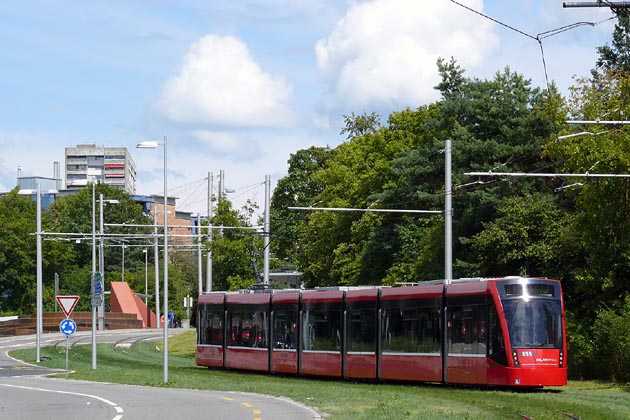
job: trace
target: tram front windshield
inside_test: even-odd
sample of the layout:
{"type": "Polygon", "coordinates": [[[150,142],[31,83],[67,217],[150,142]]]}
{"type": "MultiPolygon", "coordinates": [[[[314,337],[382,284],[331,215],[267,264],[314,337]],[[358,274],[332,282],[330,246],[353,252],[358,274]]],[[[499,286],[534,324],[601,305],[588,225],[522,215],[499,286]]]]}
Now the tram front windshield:
{"type": "Polygon", "coordinates": [[[556,299],[534,298],[530,299],[518,298],[510,298],[502,301],[508,327],[512,348],[562,348],[562,324],[561,301],[556,299]]]}

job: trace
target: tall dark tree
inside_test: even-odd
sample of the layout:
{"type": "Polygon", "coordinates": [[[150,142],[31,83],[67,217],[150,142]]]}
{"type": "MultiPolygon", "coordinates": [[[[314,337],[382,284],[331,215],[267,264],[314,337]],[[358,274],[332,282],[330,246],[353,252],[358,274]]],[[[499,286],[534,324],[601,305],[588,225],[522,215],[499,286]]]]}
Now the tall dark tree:
{"type": "MultiPolygon", "coordinates": [[[[392,253],[388,249],[393,237],[382,224],[386,217],[369,213],[353,212],[312,212],[300,236],[301,251],[298,257],[308,286],[340,284],[352,285],[361,284],[380,284],[390,263],[387,258],[392,253]]],[[[336,148],[334,156],[329,159],[325,168],[315,173],[313,178],[324,187],[316,198],[325,207],[355,208],[382,207],[374,195],[394,185],[390,176],[392,160],[405,154],[417,142],[417,137],[383,128],[357,136],[336,148]]],[[[403,117],[397,120],[402,123],[403,117]]]]}
{"type": "MultiPolygon", "coordinates": [[[[472,238],[484,229],[484,224],[496,217],[498,207],[505,198],[524,196],[537,192],[551,193],[555,185],[544,179],[518,179],[484,178],[476,180],[462,175],[466,172],[479,171],[522,172],[541,172],[553,167],[553,162],[543,158],[543,145],[553,131],[553,116],[549,116],[547,92],[530,86],[530,81],[508,69],[496,74],[493,80],[466,79],[462,70],[454,61],[447,62],[441,61],[437,64],[443,81],[437,86],[443,99],[435,104],[422,126],[417,128],[427,140],[392,163],[392,178],[397,180],[397,187],[383,193],[388,203],[407,202],[419,209],[441,209],[444,202],[444,158],[441,152],[446,138],[453,139],[453,185],[464,184],[466,188],[456,188],[453,200],[454,212],[454,256],[456,260],[454,275],[466,277],[484,272],[472,247],[472,238]]],[[[406,233],[405,240],[414,241],[419,252],[414,256],[409,254],[410,246],[404,245],[406,258],[395,258],[396,264],[390,272],[421,278],[434,278],[443,276],[443,241],[438,234],[443,231],[443,218],[434,217],[427,220],[417,221],[400,231],[406,233]]]]}
{"type": "Polygon", "coordinates": [[[322,181],[314,179],[313,175],[326,167],[327,163],[335,153],[328,147],[312,147],[307,149],[300,150],[290,156],[289,163],[288,175],[278,181],[271,200],[271,215],[270,219],[273,232],[271,244],[276,257],[292,265],[297,264],[297,257],[300,251],[299,235],[309,215],[305,213],[289,209],[289,207],[308,207],[316,204],[317,197],[323,191],[324,185],[322,181]]]}

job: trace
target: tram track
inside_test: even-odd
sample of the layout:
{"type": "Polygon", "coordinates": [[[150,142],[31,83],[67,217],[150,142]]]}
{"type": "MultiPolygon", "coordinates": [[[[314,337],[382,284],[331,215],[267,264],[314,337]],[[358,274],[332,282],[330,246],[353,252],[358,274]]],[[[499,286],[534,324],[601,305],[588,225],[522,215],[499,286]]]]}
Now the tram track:
{"type": "Polygon", "coordinates": [[[163,337],[160,333],[159,335],[155,334],[157,335],[152,335],[144,337],[126,337],[116,341],[112,344],[112,348],[115,350],[119,348],[128,348],[132,350],[137,344],[141,342],[157,340],[163,337]]]}
{"type": "MultiPolygon", "coordinates": [[[[525,414],[500,404],[487,402],[483,403],[466,400],[471,404],[483,409],[489,409],[495,412],[500,412],[506,418],[517,418],[521,420],[535,420],[540,418],[540,413],[535,415],[525,414]]],[[[550,408],[548,412],[558,416],[559,419],[561,417],[573,420],[582,420],[581,418],[568,412],[550,408]]]]}
{"type": "Polygon", "coordinates": [[[569,413],[565,412],[560,412],[562,415],[573,420],[581,420],[581,418],[573,415],[569,413]]]}
{"type": "MultiPolygon", "coordinates": [[[[581,418],[573,415],[569,413],[560,411],[554,410],[554,412],[572,420],[581,420],[581,418]]],[[[524,415],[519,413],[518,415],[519,415],[522,420],[535,420],[535,417],[532,416],[532,417],[524,415]]]]}
{"type": "MultiPolygon", "coordinates": [[[[162,332],[147,334],[145,333],[111,340],[106,337],[99,336],[98,344],[111,344],[114,349],[122,347],[128,347],[133,348],[138,342],[157,340],[162,338],[162,332]]],[[[92,339],[90,335],[82,335],[78,336],[71,336],[67,338],[63,338],[52,341],[48,344],[57,352],[60,351],[60,347],[64,349],[67,342],[69,349],[73,349],[76,345],[85,345],[90,344],[92,339]]]]}

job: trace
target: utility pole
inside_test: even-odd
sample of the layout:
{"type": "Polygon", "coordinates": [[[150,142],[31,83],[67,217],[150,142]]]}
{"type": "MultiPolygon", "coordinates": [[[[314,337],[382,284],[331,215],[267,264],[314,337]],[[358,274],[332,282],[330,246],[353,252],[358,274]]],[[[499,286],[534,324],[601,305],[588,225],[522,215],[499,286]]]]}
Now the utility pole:
{"type": "Polygon", "coordinates": [[[225,178],[224,170],[220,170],[219,174],[218,189],[218,201],[220,204],[223,198],[224,188],[224,176],[225,178]]]}
{"type": "Polygon", "coordinates": [[[208,249],[207,255],[206,276],[206,292],[212,291],[212,246],[213,232],[212,228],[213,206],[212,198],[213,194],[213,173],[209,171],[208,176],[208,241],[210,245],[208,249]]]}
{"type": "MultiPolygon", "coordinates": [[[[102,285],[102,289],[104,290],[105,269],[104,248],[104,218],[103,207],[104,203],[103,194],[99,194],[99,271],[101,279],[102,285]]],[[[98,308],[98,324],[99,330],[104,331],[105,327],[104,312],[104,298],[103,298],[98,308]]]]}
{"type": "MultiPolygon", "coordinates": [[[[59,295],[59,275],[60,274],[56,273],[54,275],[54,282],[55,292],[55,296],[59,295]]],[[[55,300],[55,312],[58,312],[58,303],[56,299],[55,300]]]]}
{"type": "Polygon", "coordinates": [[[203,291],[203,277],[202,272],[203,274],[202,265],[202,246],[201,223],[201,213],[197,213],[197,229],[198,229],[197,233],[198,267],[198,292],[200,295],[203,291]]]}
{"type": "Polygon", "coordinates": [[[40,351],[41,343],[41,337],[43,330],[43,318],[42,314],[43,308],[43,271],[42,242],[42,214],[41,191],[41,186],[39,182],[37,182],[37,191],[36,206],[37,210],[36,235],[36,362],[41,363],[41,355],[40,351]]]}
{"type": "Polygon", "coordinates": [[[626,9],[630,8],[630,2],[624,1],[614,1],[601,0],[594,2],[563,2],[563,8],[576,8],[607,7],[614,9],[626,9]]]}
{"type": "Polygon", "coordinates": [[[452,150],[452,141],[449,139],[446,140],[445,155],[445,224],[445,284],[450,284],[452,279],[452,183],[451,172],[452,150]]]}
{"type": "MultiPolygon", "coordinates": [[[[452,158],[452,139],[446,139],[444,152],[445,154],[445,206],[444,210],[445,226],[445,252],[444,256],[445,270],[445,276],[443,284],[443,298],[446,303],[447,289],[452,280],[452,178],[451,174],[452,158]]],[[[442,341],[442,379],[444,384],[448,383],[448,345],[447,347],[449,331],[448,325],[449,311],[448,305],[444,305],[444,309],[442,315],[443,334],[442,341]]]]}
{"type": "Polygon", "coordinates": [[[157,225],[158,220],[157,217],[157,203],[153,202],[153,215],[154,219],[153,223],[154,225],[153,229],[154,241],[153,247],[154,249],[154,268],[155,290],[155,299],[156,329],[161,329],[160,320],[160,304],[159,275],[159,239],[157,225]]]}
{"type": "Polygon", "coordinates": [[[565,121],[565,123],[570,124],[577,124],[598,125],[626,125],[630,124],[630,121],[626,120],[619,120],[615,121],[603,120],[595,119],[597,120],[569,120],[565,121]]]}
{"type": "Polygon", "coordinates": [[[269,251],[270,243],[270,201],[271,179],[271,175],[265,175],[265,202],[264,225],[264,257],[263,280],[263,284],[269,285],[269,269],[270,249],[269,251]]]}
{"type": "MultiPolygon", "coordinates": [[[[92,182],[92,187],[92,258],[92,265],[91,276],[92,284],[95,280],[97,264],[96,245],[96,182],[92,182]]],[[[97,352],[96,348],[97,338],[97,309],[98,305],[95,305],[92,301],[92,368],[93,370],[97,368],[97,352]]],[[[94,295],[94,290],[91,291],[94,295]]]]}

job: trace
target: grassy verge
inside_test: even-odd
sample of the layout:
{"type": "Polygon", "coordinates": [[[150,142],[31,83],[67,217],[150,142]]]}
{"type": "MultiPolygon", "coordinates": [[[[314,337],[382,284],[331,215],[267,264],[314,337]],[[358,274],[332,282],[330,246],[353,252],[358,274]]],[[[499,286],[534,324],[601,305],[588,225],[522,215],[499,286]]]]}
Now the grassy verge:
{"type": "MultiPolygon", "coordinates": [[[[256,392],[277,396],[284,396],[316,408],[333,420],[388,419],[521,419],[525,417],[532,419],[567,419],[569,414],[582,420],[630,418],[630,388],[595,382],[572,382],[566,387],[529,392],[517,392],[506,390],[447,387],[435,385],[414,385],[358,383],[267,375],[206,369],[195,366],[195,332],[191,331],[169,339],[169,387],[226,391],[256,392]]],[[[163,370],[160,342],[140,343],[131,348],[117,348],[104,344],[98,346],[98,369],[91,370],[91,346],[75,346],[70,352],[69,365],[76,373],[70,374],[70,378],[154,386],[162,386],[163,370]]],[[[41,355],[51,358],[40,363],[45,367],[65,368],[65,350],[62,346],[56,350],[50,347],[42,347],[41,355]]],[[[34,360],[35,350],[11,351],[11,356],[28,361],[34,360]]]]}

